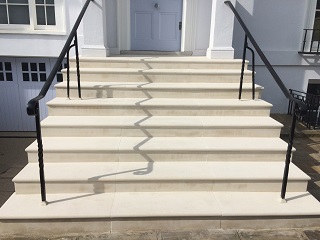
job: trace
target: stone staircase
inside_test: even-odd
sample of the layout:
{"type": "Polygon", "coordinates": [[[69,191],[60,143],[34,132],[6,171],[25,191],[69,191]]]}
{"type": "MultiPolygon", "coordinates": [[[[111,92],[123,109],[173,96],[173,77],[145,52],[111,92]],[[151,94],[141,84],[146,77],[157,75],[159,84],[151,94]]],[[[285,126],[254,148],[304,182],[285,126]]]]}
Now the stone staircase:
{"type": "MultiPolygon", "coordinates": [[[[251,72],[246,69],[242,100],[237,100],[241,60],[211,60],[201,57],[144,57],[81,58],[81,71],[82,100],[77,98],[77,87],[74,80],[70,85],[71,99],[66,98],[66,82],[56,84],[57,97],[48,103],[49,117],[42,121],[46,185],[48,206],[41,206],[36,142],[27,148],[29,163],[14,179],[16,191],[0,210],[0,232],[4,233],[59,234],[74,232],[112,232],[222,228],[261,228],[319,226],[320,214],[320,204],[306,190],[309,177],[292,164],[290,170],[287,197],[287,203],[280,203],[279,199],[287,144],[279,138],[282,125],[269,117],[271,105],[260,99],[262,87],[256,85],[257,99],[251,100],[251,72]]],[[[71,79],[76,80],[75,63],[71,61],[71,79]]]]}

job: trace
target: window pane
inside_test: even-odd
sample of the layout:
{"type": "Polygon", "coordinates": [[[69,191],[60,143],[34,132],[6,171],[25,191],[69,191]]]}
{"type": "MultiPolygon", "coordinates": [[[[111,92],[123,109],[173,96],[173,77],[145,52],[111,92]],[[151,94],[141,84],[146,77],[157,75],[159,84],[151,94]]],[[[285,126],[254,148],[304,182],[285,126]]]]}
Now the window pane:
{"type": "Polygon", "coordinates": [[[23,81],[30,81],[29,74],[27,73],[23,73],[23,81]]]}
{"type": "Polygon", "coordinates": [[[46,74],[42,73],[40,75],[40,81],[46,81],[46,74]]]}
{"type": "Polygon", "coordinates": [[[54,0],[46,0],[46,3],[49,4],[54,4],[54,0]]]}
{"type": "Polygon", "coordinates": [[[3,69],[2,62],[0,62],[0,71],[4,70],[3,69]]]}
{"type": "Polygon", "coordinates": [[[0,24],[8,24],[7,15],[7,13],[6,6],[1,5],[0,8],[0,24]]]}
{"type": "Polygon", "coordinates": [[[28,71],[29,70],[28,63],[23,62],[22,64],[21,62],[22,67],[22,71],[28,71]]]}
{"type": "Polygon", "coordinates": [[[0,73],[0,81],[4,81],[4,77],[3,73],[0,73]]]}
{"type": "Polygon", "coordinates": [[[36,4],[44,4],[44,0],[36,0],[36,4]]]}
{"type": "Polygon", "coordinates": [[[49,6],[46,7],[47,19],[47,25],[53,25],[57,24],[55,22],[55,14],[54,7],[52,6],[47,7],[49,6]]]}
{"type": "Polygon", "coordinates": [[[0,0],[0,3],[6,3],[6,0],[0,0]]]}
{"type": "Polygon", "coordinates": [[[37,6],[36,9],[37,21],[37,25],[46,25],[45,15],[45,11],[44,6],[37,6]]]}
{"type": "Polygon", "coordinates": [[[316,8],[319,9],[320,9],[320,0],[317,0],[317,4],[316,8]]]}
{"type": "Polygon", "coordinates": [[[9,23],[12,24],[30,24],[29,15],[29,8],[28,6],[10,5],[8,6],[9,16],[9,23]]]}
{"type": "Polygon", "coordinates": [[[5,70],[10,71],[12,70],[11,65],[11,63],[9,62],[5,62],[5,70]]]}
{"type": "Polygon", "coordinates": [[[61,74],[57,74],[57,82],[63,82],[63,75],[61,74]]]}
{"type": "Polygon", "coordinates": [[[6,73],[6,80],[9,81],[13,81],[12,73],[6,73]]]}
{"type": "Polygon", "coordinates": [[[37,71],[37,64],[36,63],[31,63],[30,65],[31,67],[31,71],[37,71]]]}
{"type": "Polygon", "coordinates": [[[32,81],[38,81],[38,74],[36,73],[31,73],[31,77],[32,81]]]}
{"type": "Polygon", "coordinates": [[[39,70],[42,71],[46,71],[46,68],[45,63],[39,63],[39,70]]]}
{"type": "Polygon", "coordinates": [[[8,3],[17,3],[24,4],[28,4],[28,0],[8,0],[8,3]]]}

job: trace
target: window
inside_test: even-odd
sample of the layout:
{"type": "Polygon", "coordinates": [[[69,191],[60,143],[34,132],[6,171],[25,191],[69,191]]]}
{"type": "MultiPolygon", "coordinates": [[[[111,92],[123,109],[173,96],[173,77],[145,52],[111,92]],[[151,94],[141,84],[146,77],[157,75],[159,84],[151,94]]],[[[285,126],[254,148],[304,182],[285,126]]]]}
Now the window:
{"type": "Polygon", "coordinates": [[[46,64],[42,62],[36,63],[38,62],[22,62],[21,65],[22,73],[22,77],[23,81],[27,82],[30,81],[34,82],[43,81],[43,82],[46,81],[46,64]]]}
{"type": "Polygon", "coordinates": [[[64,6],[64,0],[0,0],[0,32],[13,33],[38,33],[42,34],[44,33],[61,34],[65,34],[64,23],[64,16],[63,12],[64,6]]]}
{"type": "Polygon", "coordinates": [[[62,64],[60,66],[56,76],[57,78],[57,82],[63,82],[63,75],[61,71],[63,70],[61,69],[66,69],[68,66],[68,64],[66,60],[63,60],[62,64]]]}
{"type": "Polygon", "coordinates": [[[30,20],[29,9],[28,0],[0,0],[0,24],[30,24],[30,20]]]}
{"type": "Polygon", "coordinates": [[[0,62],[0,81],[13,81],[13,76],[11,62],[0,62]]]}
{"type": "MultiPolygon", "coordinates": [[[[317,0],[316,10],[315,15],[313,29],[320,29],[320,0],[317,0]]],[[[313,38],[312,36],[312,41],[319,41],[320,39],[320,31],[314,31],[313,38]]]]}

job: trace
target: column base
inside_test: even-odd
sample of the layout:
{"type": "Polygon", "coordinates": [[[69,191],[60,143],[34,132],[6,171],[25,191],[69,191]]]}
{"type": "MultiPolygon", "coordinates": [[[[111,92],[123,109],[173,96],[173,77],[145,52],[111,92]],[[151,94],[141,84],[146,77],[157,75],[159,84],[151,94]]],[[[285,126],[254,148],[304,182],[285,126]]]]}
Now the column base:
{"type": "Polygon", "coordinates": [[[214,59],[234,59],[234,49],[231,47],[223,47],[225,48],[221,48],[207,49],[206,56],[207,58],[214,59]]]}
{"type": "Polygon", "coordinates": [[[105,46],[83,46],[82,49],[82,56],[91,57],[105,57],[110,56],[110,51],[109,49],[104,47],[105,46]]]}

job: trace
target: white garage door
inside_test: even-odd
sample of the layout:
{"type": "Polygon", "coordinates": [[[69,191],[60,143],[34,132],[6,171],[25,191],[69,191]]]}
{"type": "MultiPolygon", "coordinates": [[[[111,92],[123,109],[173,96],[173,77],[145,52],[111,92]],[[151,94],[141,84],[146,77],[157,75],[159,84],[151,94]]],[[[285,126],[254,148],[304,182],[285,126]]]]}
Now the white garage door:
{"type": "MultiPolygon", "coordinates": [[[[0,58],[0,124],[0,131],[35,131],[35,121],[33,116],[27,116],[26,107],[29,100],[38,95],[46,79],[49,74],[56,59],[42,58],[0,58]]],[[[45,118],[48,114],[46,104],[47,100],[48,101],[55,97],[54,84],[56,83],[56,79],[55,79],[45,98],[40,101],[40,109],[41,119],[45,118]]]]}

